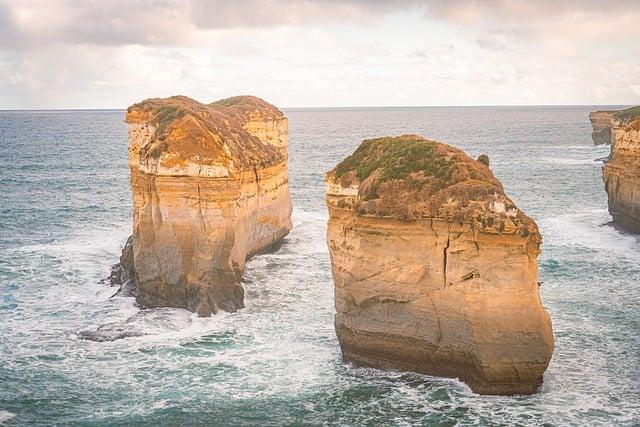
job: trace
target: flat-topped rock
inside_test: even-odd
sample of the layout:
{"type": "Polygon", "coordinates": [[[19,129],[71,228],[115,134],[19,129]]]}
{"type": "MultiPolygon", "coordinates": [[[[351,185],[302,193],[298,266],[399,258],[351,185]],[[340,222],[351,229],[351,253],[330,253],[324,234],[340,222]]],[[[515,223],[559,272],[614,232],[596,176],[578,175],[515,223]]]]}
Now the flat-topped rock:
{"type": "Polygon", "coordinates": [[[245,96],[231,98],[209,104],[203,104],[183,96],[175,96],[164,99],[149,99],[128,108],[125,119],[130,128],[130,165],[147,172],[164,175],[222,176],[256,167],[267,167],[281,163],[287,157],[286,148],[287,131],[285,117],[277,108],[257,98],[245,96]],[[264,131],[254,131],[256,121],[265,127],[270,126],[274,131],[267,137],[264,131]]]}
{"type": "Polygon", "coordinates": [[[415,371],[433,375],[460,378],[481,394],[526,394],[536,392],[553,352],[553,338],[550,319],[540,300],[537,267],[541,238],[535,222],[515,206],[489,168],[486,155],[475,161],[459,149],[414,135],[368,139],[351,155],[327,173],[327,202],[329,217],[327,236],[335,285],[336,331],[345,359],[367,366],[415,371]]]}
{"type": "Polygon", "coordinates": [[[458,222],[465,222],[486,233],[512,233],[540,238],[536,224],[520,210],[505,194],[502,186],[485,163],[471,159],[462,150],[415,135],[396,136],[365,140],[353,154],[338,164],[327,176],[328,194],[342,195],[341,203],[346,204],[360,214],[405,220],[424,218],[435,218],[458,222]]]}
{"type": "Polygon", "coordinates": [[[165,99],[149,99],[128,108],[126,118],[129,128],[129,160],[133,198],[133,235],[123,255],[120,268],[115,281],[127,281],[140,304],[146,307],[168,306],[185,308],[207,316],[220,310],[233,311],[243,307],[244,291],[240,282],[246,258],[272,246],[285,236],[291,228],[291,204],[288,186],[287,159],[287,119],[277,108],[258,98],[246,96],[230,98],[205,105],[182,95],[165,99]]]}

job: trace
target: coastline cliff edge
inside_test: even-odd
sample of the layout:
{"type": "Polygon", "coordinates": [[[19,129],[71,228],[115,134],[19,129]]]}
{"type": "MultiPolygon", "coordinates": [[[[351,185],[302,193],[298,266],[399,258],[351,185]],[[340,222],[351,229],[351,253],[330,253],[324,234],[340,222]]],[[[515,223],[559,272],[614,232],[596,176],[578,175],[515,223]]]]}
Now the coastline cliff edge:
{"type": "Polygon", "coordinates": [[[598,131],[610,134],[611,152],[603,167],[603,179],[608,197],[608,210],[616,224],[633,233],[640,234],[640,106],[618,111],[600,112],[590,113],[590,119],[594,114],[607,113],[610,118],[606,124],[608,131],[594,125],[594,136],[598,131]]]}

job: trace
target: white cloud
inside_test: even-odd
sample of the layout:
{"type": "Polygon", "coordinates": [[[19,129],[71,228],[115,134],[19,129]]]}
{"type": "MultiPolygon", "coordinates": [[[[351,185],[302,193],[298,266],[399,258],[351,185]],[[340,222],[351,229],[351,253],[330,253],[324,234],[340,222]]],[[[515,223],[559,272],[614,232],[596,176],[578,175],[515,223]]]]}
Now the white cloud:
{"type": "Polygon", "coordinates": [[[521,104],[584,103],[630,104],[639,102],[640,48],[639,39],[640,4],[628,1],[611,2],[605,9],[600,2],[585,1],[569,7],[563,2],[540,1],[535,4],[518,0],[428,2],[428,7],[415,1],[249,0],[208,2],[204,0],[157,0],[93,2],[75,2],[63,0],[11,2],[0,0],[0,108],[124,107],[145,97],[184,94],[206,101],[236,94],[255,94],[281,106],[521,104]]]}

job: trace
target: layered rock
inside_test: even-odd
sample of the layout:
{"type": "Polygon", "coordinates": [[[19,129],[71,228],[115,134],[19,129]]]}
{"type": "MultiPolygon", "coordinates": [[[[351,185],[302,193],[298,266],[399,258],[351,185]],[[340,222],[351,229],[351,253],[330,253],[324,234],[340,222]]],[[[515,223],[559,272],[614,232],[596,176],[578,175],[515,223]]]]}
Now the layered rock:
{"type": "Polygon", "coordinates": [[[245,262],[249,256],[273,246],[291,230],[291,204],[288,186],[287,159],[288,120],[277,108],[257,98],[247,96],[230,98],[206,105],[182,96],[163,99],[150,99],[127,108],[126,118],[129,128],[129,160],[133,198],[133,233],[129,248],[125,247],[120,269],[128,275],[115,278],[117,283],[129,279],[138,302],[145,307],[171,306],[185,308],[205,317],[220,310],[231,312],[243,307],[244,291],[240,283],[245,262]]]}
{"type": "Polygon", "coordinates": [[[335,285],[336,331],[345,359],[367,366],[415,371],[433,375],[460,378],[478,393],[499,394],[533,393],[539,387],[553,351],[553,338],[550,318],[541,303],[537,271],[537,257],[540,252],[541,237],[534,221],[517,208],[505,194],[502,186],[489,169],[487,156],[476,162],[459,149],[413,135],[365,140],[356,151],[327,174],[327,201],[329,216],[327,236],[335,285]]]}
{"type": "Polygon", "coordinates": [[[615,111],[597,111],[589,113],[589,119],[593,128],[592,137],[595,145],[610,145],[613,138],[613,130],[615,127],[617,121],[615,115],[615,111]]]}
{"type": "Polygon", "coordinates": [[[615,222],[631,232],[640,233],[640,106],[615,113],[615,125],[612,129],[613,140],[609,160],[603,167],[603,178],[608,196],[608,209],[615,222]]]}

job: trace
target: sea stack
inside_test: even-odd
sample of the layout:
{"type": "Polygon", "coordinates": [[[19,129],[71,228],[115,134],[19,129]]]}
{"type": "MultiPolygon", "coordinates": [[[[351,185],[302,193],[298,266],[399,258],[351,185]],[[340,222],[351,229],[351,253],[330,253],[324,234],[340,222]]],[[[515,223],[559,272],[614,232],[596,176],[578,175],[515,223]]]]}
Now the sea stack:
{"type": "Polygon", "coordinates": [[[405,370],[461,379],[476,392],[484,394],[530,394],[538,390],[551,357],[554,344],[550,318],[541,302],[537,270],[537,257],[540,252],[541,238],[536,223],[515,206],[489,168],[488,156],[477,162],[458,149],[414,135],[365,140],[356,151],[327,173],[327,202],[329,213],[327,237],[335,286],[335,327],[344,358],[359,365],[405,370]]]}
{"type": "Polygon", "coordinates": [[[608,208],[614,222],[631,232],[640,234],[640,106],[616,112],[612,132],[613,138],[610,156],[603,168],[603,178],[608,198],[608,208]]]}
{"type": "Polygon", "coordinates": [[[112,282],[127,282],[137,300],[144,307],[181,307],[207,317],[221,310],[232,312],[244,306],[244,291],[240,281],[247,258],[278,243],[291,229],[291,204],[288,186],[287,157],[288,122],[285,116],[275,107],[256,97],[242,96],[204,104],[183,96],[175,96],[164,99],[149,99],[128,108],[126,118],[129,128],[129,160],[133,198],[133,234],[123,251],[121,262],[112,275],[112,282]]]}
{"type": "Polygon", "coordinates": [[[592,137],[595,145],[610,145],[613,139],[613,131],[616,125],[615,111],[597,111],[589,113],[589,119],[593,128],[592,137]]]}

